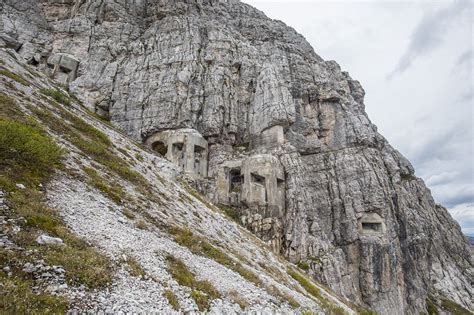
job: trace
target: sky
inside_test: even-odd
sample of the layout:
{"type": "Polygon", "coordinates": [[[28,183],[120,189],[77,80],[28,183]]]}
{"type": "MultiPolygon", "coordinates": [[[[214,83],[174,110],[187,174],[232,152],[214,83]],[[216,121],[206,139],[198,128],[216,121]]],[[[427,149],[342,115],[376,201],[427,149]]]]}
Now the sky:
{"type": "Polygon", "coordinates": [[[264,12],[270,18],[281,20],[301,33],[311,44],[317,53],[326,60],[336,60],[344,71],[348,71],[352,78],[360,81],[366,92],[365,105],[369,117],[391,144],[412,162],[416,170],[416,175],[423,179],[432,192],[436,202],[448,208],[453,217],[459,222],[464,233],[474,236],[474,207],[473,78],[473,3],[469,0],[446,0],[442,1],[408,0],[391,1],[387,0],[356,1],[352,0],[318,0],[308,1],[242,0],[264,12]]]}

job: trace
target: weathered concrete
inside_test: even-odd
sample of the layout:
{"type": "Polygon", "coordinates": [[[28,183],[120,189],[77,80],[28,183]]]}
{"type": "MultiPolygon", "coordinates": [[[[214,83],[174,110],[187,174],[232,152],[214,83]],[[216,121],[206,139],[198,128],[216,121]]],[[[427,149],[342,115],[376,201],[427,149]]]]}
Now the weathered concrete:
{"type": "Polygon", "coordinates": [[[249,207],[258,206],[263,206],[267,207],[267,213],[264,217],[282,217],[285,206],[285,177],[283,167],[276,157],[269,155],[265,155],[261,154],[252,156],[242,162],[242,173],[244,177],[241,200],[249,207]]]}
{"type": "Polygon", "coordinates": [[[50,69],[49,73],[52,78],[61,84],[68,85],[76,79],[77,71],[80,62],[75,58],[71,55],[63,53],[58,53],[48,58],[47,63],[50,69]]]}
{"type": "Polygon", "coordinates": [[[386,227],[385,223],[383,219],[379,214],[375,213],[364,213],[358,220],[358,229],[359,233],[366,235],[383,235],[386,231],[386,227]]]}
{"type": "Polygon", "coordinates": [[[266,148],[270,148],[284,144],[285,140],[284,129],[282,125],[276,125],[264,130],[259,134],[251,139],[251,145],[250,143],[252,149],[266,148]]]}
{"type": "Polygon", "coordinates": [[[196,130],[190,129],[180,129],[176,130],[168,130],[156,133],[146,139],[145,144],[157,152],[164,156],[170,161],[181,168],[186,173],[198,178],[203,178],[207,177],[208,151],[208,146],[207,142],[196,130]]]}

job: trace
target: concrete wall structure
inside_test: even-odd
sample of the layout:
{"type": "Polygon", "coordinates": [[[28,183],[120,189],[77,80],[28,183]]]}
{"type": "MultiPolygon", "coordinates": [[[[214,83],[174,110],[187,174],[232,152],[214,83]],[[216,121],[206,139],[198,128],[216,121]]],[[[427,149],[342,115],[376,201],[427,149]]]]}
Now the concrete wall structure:
{"type": "Polygon", "coordinates": [[[258,154],[242,160],[227,161],[223,163],[218,173],[217,180],[217,190],[219,202],[229,205],[236,206],[240,206],[243,202],[248,208],[257,207],[267,207],[267,212],[264,217],[279,217],[283,215],[283,211],[285,207],[285,177],[283,168],[278,159],[272,155],[264,154],[258,154]]]}
{"type": "Polygon", "coordinates": [[[202,137],[200,133],[193,129],[178,129],[176,130],[168,130],[156,133],[146,139],[145,144],[157,152],[164,156],[170,161],[181,168],[186,173],[198,178],[202,178],[207,177],[208,151],[208,142],[202,137]]]}
{"type": "Polygon", "coordinates": [[[386,231],[386,227],[385,223],[383,219],[379,214],[371,212],[362,214],[358,221],[358,230],[360,234],[365,235],[383,235],[386,231]]]}
{"type": "Polygon", "coordinates": [[[279,217],[283,215],[283,211],[285,207],[285,179],[284,170],[278,159],[272,155],[264,154],[258,154],[250,157],[242,162],[242,173],[244,177],[241,200],[249,207],[256,206],[266,206],[269,213],[265,216],[272,217],[279,217]]]}
{"type": "Polygon", "coordinates": [[[268,148],[280,145],[285,142],[284,128],[280,125],[276,125],[262,131],[259,135],[252,138],[251,141],[251,148],[261,148],[263,147],[268,148]]]}
{"type": "Polygon", "coordinates": [[[79,66],[80,62],[76,58],[71,55],[63,53],[58,53],[48,58],[47,63],[50,70],[50,76],[55,80],[64,85],[67,85],[74,81],[77,75],[77,70],[79,66]]]}

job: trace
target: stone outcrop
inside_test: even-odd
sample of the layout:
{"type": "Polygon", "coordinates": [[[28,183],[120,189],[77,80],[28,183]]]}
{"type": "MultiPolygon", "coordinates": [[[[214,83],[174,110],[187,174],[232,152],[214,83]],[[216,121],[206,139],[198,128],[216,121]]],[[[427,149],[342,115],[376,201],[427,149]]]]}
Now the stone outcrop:
{"type": "Polygon", "coordinates": [[[364,111],[364,91],[359,82],[354,80],[333,61],[325,61],[317,55],[303,37],[281,22],[269,19],[261,12],[236,0],[110,0],[22,1],[6,0],[2,5],[0,44],[14,49],[34,66],[47,71],[48,64],[59,65],[54,56],[65,53],[80,62],[73,75],[59,78],[92,110],[109,119],[129,135],[148,144],[190,173],[200,175],[195,179],[209,199],[235,207],[241,215],[242,223],[292,262],[303,262],[309,265],[308,273],[351,301],[371,307],[384,314],[418,313],[425,310],[428,294],[447,298],[473,310],[472,263],[468,244],[458,225],[443,207],[436,204],[422,180],[415,177],[412,165],[381,136],[364,111]],[[196,156],[190,140],[170,141],[170,134],[191,128],[205,150],[198,153],[199,167],[206,165],[200,172],[196,172],[196,156]],[[183,148],[178,155],[172,154],[175,143],[181,143],[183,148]],[[258,189],[245,185],[260,185],[258,189]]]}

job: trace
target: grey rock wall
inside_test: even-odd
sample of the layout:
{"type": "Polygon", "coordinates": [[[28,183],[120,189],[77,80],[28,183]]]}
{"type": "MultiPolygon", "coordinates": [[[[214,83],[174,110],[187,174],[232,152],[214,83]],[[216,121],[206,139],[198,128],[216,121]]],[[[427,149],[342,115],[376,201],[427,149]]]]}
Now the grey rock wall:
{"type": "Polygon", "coordinates": [[[270,242],[291,261],[308,263],[309,273],[352,301],[369,306],[384,314],[417,313],[424,310],[427,294],[443,296],[473,310],[472,263],[468,245],[458,225],[443,207],[436,204],[422,180],[415,177],[412,165],[381,136],[364,111],[364,91],[359,82],[354,80],[333,61],[323,61],[303,37],[282,22],[269,19],[261,12],[239,1],[195,0],[27,0],[23,1],[7,0],[1,4],[0,45],[12,47],[38,68],[46,68],[46,59],[57,53],[68,53],[80,61],[77,78],[68,86],[89,108],[106,117],[132,137],[143,140],[155,132],[170,129],[191,128],[199,131],[209,144],[209,177],[203,188],[211,200],[218,201],[216,178],[222,162],[259,153],[271,154],[279,159],[285,170],[285,208],[283,217],[274,218],[256,217],[251,208],[243,210],[258,236],[270,242]],[[383,233],[366,234],[359,229],[366,213],[376,214],[383,219],[383,233]],[[281,126],[284,131],[283,143],[270,144],[256,140],[272,126],[281,126]],[[264,227],[265,222],[273,222],[273,228],[264,227]]]}

